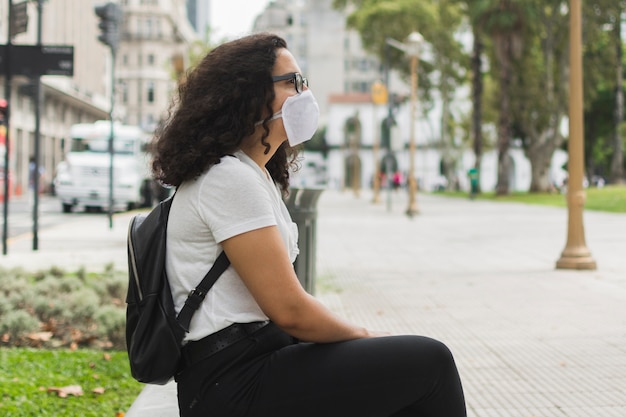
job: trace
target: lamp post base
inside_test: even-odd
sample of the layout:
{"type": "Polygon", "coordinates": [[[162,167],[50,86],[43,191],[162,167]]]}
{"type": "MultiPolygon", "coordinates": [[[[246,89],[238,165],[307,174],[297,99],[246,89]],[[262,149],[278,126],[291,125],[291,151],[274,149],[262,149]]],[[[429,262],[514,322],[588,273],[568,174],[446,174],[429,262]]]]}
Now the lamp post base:
{"type": "Polygon", "coordinates": [[[405,212],[407,216],[412,217],[420,213],[417,207],[417,204],[413,203],[412,205],[411,203],[405,212]]]}
{"type": "Polygon", "coordinates": [[[579,249],[575,251],[569,251],[566,249],[556,263],[556,268],[559,269],[591,270],[596,270],[597,266],[595,260],[592,258],[590,253],[585,249],[579,249]]]}

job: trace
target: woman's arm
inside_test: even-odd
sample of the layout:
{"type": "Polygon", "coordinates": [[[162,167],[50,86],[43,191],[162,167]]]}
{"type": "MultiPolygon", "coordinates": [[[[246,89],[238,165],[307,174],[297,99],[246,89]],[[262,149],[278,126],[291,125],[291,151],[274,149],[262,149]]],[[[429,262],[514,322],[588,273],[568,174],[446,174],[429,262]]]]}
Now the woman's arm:
{"type": "Polygon", "coordinates": [[[225,240],[221,244],[235,269],[265,314],[277,325],[292,336],[304,341],[323,343],[378,336],[364,328],[353,325],[337,316],[302,288],[296,275],[277,227],[271,226],[244,233],[225,240]]]}

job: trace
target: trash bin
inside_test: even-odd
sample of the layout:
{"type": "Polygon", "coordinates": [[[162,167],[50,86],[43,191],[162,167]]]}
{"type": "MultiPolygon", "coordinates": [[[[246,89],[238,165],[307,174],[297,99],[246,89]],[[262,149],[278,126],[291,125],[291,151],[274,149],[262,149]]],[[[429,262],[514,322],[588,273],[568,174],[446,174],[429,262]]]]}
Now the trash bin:
{"type": "Polygon", "coordinates": [[[299,234],[298,243],[300,253],[294,263],[294,267],[299,280],[305,290],[314,295],[315,287],[316,261],[316,236],[317,202],[323,190],[322,188],[291,188],[288,196],[285,201],[287,207],[292,219],[297,225],[299,234]]]}

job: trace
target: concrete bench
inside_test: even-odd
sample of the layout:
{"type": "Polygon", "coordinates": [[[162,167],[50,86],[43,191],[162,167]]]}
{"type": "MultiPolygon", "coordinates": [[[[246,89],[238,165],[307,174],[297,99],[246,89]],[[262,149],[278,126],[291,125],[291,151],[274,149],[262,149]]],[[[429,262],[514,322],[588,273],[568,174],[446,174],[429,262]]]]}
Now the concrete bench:
{"type": "Polygon", "coordinates": [[[172,381],[165,385],[146,385],[126,413],[124,417],[179,417],[177,398],[176,382],[172,381]]]}

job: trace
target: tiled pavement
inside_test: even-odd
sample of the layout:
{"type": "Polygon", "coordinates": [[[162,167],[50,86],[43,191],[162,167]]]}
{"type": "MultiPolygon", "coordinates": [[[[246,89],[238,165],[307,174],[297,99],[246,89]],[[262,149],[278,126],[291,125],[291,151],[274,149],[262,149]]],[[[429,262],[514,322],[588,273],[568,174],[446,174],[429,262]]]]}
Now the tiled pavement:
{"type": "MultiPolygon", "coordinates": [[[[444,341],[454,353],[465,388],[469,416],[474,417],[621,417],[626,416],[626,216],[586,211],[584,217],[587,244],[599,266],[596,271],[555,270],[555,263],[565,245],[567,233],[567,209],[453,199],[418,194],[419,216],[405,217],[406,199],[404,193],[381,194],[382,203],[372,205],[370,192],[357,197],[350,192],[324,191],[318,205],[317,242],[317,295],[332,309],[354,321],[375,329],[427,335],[444,341]]],[[[44,266],[64,263],[98,268],[110,262],[124,269],[126,265],[125,239],[129,213],[117,215],[111,231],[104,217],[87,216],[40,233],[41,251],[30,253],[28,238],[11,240],[8,256],[1,258],[2,265],[44,266]]],[[[164,387],[148,386],[127,413],[127,417],[177,416],[173,383],[164,387]]]]}
{"type": "Polygon", "coordinates": [[[386,207],[367,205],[365,197],[359,200],[329,193],[320,200],[318,260],[319,284],[338,291],[323,297],[336,309],[353,320],[399,333],[416,333],[435,337],[447,343],[455,355],[465,388],[469,415],[479,417],[626,416],[626,215],[585,212],[584,219],[588,246],[598,264],[597,271],[555,270],[555,263],[565,245],[567,232],[567,210],[563,209],[419,196],[420,214],[412,220],[401,215],[406,206],[402,195],[394,196],[391,213],[386,207]]]}

